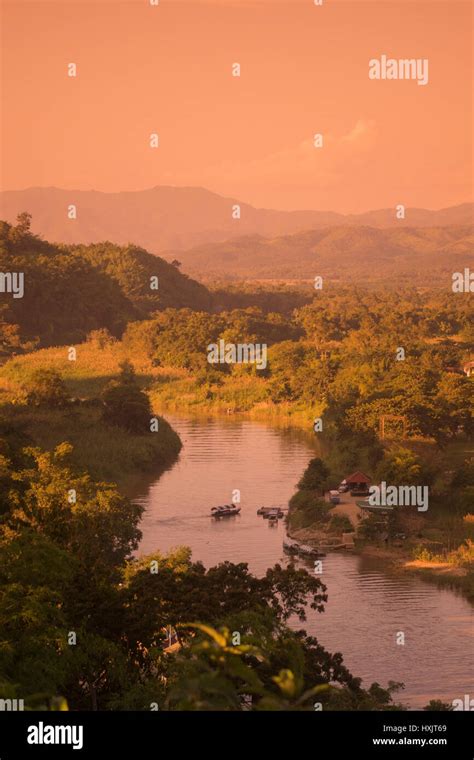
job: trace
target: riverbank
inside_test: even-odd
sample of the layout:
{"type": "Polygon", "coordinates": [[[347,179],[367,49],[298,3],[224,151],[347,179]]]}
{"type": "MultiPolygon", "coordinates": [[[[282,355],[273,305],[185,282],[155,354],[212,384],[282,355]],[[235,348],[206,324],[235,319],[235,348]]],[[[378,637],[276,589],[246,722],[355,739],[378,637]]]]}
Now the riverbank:
{"type": "MultiPolygon", "coordinates": [[[[120,425],[110,424],[104,417],[104,408],[100,400],[101,393],[112,379],[118,376],[121,362],[128,357],[118,342],[101,348],[90,343],[82,344],[76,348],[76,361],[68,361],[68,347],[46,349],[12,359],[0,368],[0,425],[7,435],[9,430],[17,430],[16,436],[21,438],[21,447],[36,446],[48,451],[66,440],[74,446],[70,461],[78,470],[89,472],[94,479],[114,482],[124,491],[139,472],[155,472],[172,464],[177,458],[182,446],[179,437],[157,410],[152,410],[158,417],[158,431],[139,434],[131,432],[120,425]],[[70,401],[63,405],[34,405],[26,403],[25,390],[37,370],[54,370],[60,374],[70,401]]],[[[137,362],[138,381],[143,388],[151,379],[153,369],[147,361],[137,362]]]]}
{"type": "Polygon", "coordinates": [[[421,560],[413,560],[408,553],[395,547],[391,548],[380,547],[373,545],[364,545],[357,548],[357,553],[382,560],[395,569],[400,571],[418,575],[422,579],[435,583],[440,586],[444,586],[461,591],[465,597],[474,604],[474,572],[469,568],[451,564],[447,562],[433,562],[421,560]]]}
{"type": "MultiPolygon", "coordinates": [[[[370,558],[377,559],[393,571],[418,575],[423,580],[461,592],[474,605],[474,571],[470,567],[457,565],[447,562],[421,560],[413,559],[413,548],[385,545],[359,540],[356,537],[354,547],[350,549],[351,553],[370,558]]],[[[335,543],[342,543],[342,536],[331,535],[320,526],[316,528],[312,527],[287,531],[289,537],[300,542],[316,546],[322,545],[322,542],[331,540],[335,543]]],[[[336,512],[337,507],[330,511],[336,512]]],[[[338,551],[347,551],[347,549],[342,549],[338,551]]]]}
{"type": "Polygon", "coordinates": [[[158,417],[159,427],[158,432],[139,435],[131,433],[119,427],[109,425],[102,419],[102,407],[85,404],[73,404],[63,409],[52,409],[2,405],[0,409],[0,423],[3,430],[16,429],[20,431],[23,447],[34,446],[50,451],[65,440],[73,445],[71,463],[80,471],[87,471],[94,479],[114,482],[123,490],[137,473],[155,472],[173,463],[177,458],[182,447],[180,438],[164,418],[158,417]]]}
{"type": "MultiPolygon", "coordinates": [[[[67,439],[74,445],[74,461],[80,469],[88,469],[94,477],[113,481],[125,489],[138,472],[151,472],[171,464],[178,456],[181,446],[179,438],[164,420],[160,419],[159,434],[134,435],[105,423],[98,407],[85,403],[98,397],[111,379],[118,374],[121,361],[128,357],[135,366],[139,385],[149,394],[155,415],[177,412],[185,415],[265,422],[275,427],[294,428],[304,432],[323,449],[326,438],[324,433],[315,435],[311,426],[318,411],[299,402],[270,402],[266,394],[265,379],[246,374],[228,379],[221,385],[201,382],[184,369],[154,366],[143,354],[137,355],[118,341],[101,346],[88,342],[77,346],[77,361],[68,361],[67,347],[47,349],[10,360],[0,370],[0,398],[3,402],[3,417],[19,420],[29,440],[26,444],[50,448],[67,439]],[[40,410],[10,403],[20,397],[22,386],[37,368],[52,368],[61,373],[69,393],[78,401],[66,410],[40,410]]],[[[381,550],[387,553],[387,560],[442,583],[451,583],[473,596],[471,575],[453,564],[441,569],[434,561],[414,565],[413,544],[401,559],[395,547],[381,550]]],[[[441,477],[469,454],[468,447],[456,442],[439,451],[428,441],[412,440],[402,442],[428,461],[441,477]]],[[[332,516],[338,516],[340,526],[346,517],[355,529],[359,520],[358,509],[354,504],[342,504],[332,510],[332,516]]],[[[430,528],[430,537],[443,542],[451,528],[435,521],[430,528]]],[[[328,461],[334,475],[343,474],[337,451],[328,451],[328,461]]],[[[378,549],[377,544],[366,540],[363,552],[378,549]]],[[[357,452],[358,467],[365,468],[360,447],[357,452]]],[[[301,526],[306,529],[311,522],[311,509],[301,526]]],[[[313,540],[305,530],[303,540],[313,540]]],[[[313,538],[320,541],[321,536],[316,532],[313,538]]],[[[383,442],[387,449],[391,442],[383,442]]]]}
{"type": "Polygon", "coordinates": [[[237,380],[233,378],[221,387],[217,386],[213,389],[199,386],[194,379],[189,377],[167,379],[166,383],[159,383],[150,389],[150,396],[153,403],[170,411],[194,414],[231,415],[259,421],[266,420],[279,424],[290,424],[312,432],[314,419],[322,413],[322,405],[315,405],[311,408],[299,402],[284,402],[275,403],[267,398],[265,381],[258,378],[243,376],[237,380]],[[236,404],[236,395],[239,400],[236,404]]]}
{"type": "Polygon", "coordinates": [[[320,413],[321,407],[317,405],[310,409],[300,402],[285,402],[275,403],[268,399],[265,379],[243,374],[239,377],[232,376],[226,379],[223,385],[204,383],[182,368],[155,366],[145,355],[116,341],[101,347],[89,341],[76,346],[77,360],[68,361],[68,350],[66,346],[44,349],[11,359],[0,367],[0,399],[11,400],[15,398],[37,369],[53,369],[61,374],[72,397],[84,399],[99,396],[111,378],[118,374],[120,363],[126,359],[133,363],[141,387],[148,392],[154,411],[184,414],[196,414],[217,416],[229,415],[257,420],[267,420],[277,425],[291,425],[311,432],[315,416],[320,413]]]}

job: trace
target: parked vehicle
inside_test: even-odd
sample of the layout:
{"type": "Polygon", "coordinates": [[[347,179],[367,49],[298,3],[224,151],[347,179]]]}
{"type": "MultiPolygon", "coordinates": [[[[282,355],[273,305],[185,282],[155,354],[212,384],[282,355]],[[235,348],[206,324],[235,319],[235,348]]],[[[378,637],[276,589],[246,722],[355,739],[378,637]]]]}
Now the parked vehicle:
{"type": "Polygon", "coordinates": [[[329,493],[329,500],[331,503],[336,505],[340,503],[340,498],[339,491],[337,490],[330,490],[329,493]]]}

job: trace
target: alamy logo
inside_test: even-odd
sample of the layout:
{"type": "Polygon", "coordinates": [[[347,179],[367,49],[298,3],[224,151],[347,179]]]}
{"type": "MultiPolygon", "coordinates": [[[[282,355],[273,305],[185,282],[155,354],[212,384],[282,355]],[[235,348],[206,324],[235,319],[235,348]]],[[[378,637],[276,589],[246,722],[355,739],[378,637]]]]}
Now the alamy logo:
{"type": "Polygon", "coordinates": [[[207,360],[210,364],[223,363],[229,364],[238,363],[252,363],[256,364],[257,369],[265,369],[267,365],[267,344],[255,344],[251,343],[245,344],[240,344],[226,343],[223,339],[219,339],[219,344],[208,344],[207,349],[208,353],[207,360]]]}
{"type": "Polygon", "coordinates": [[[23,298],[24,292],[24,273],[10,272],[0,272],[0,293],[8,293],[13,294],[13,298],[23,298]]]}
{"type": "Polygon", "coordinates": [[[0,711],[24,711],[24,699],[0,699],[0,711]]]}
{"type": "Polygon", "coordinates": [[[389,58],[385,55],[381,55],[380,59],[370,59],[368,75],[369,79],[386,80],[416,80],[419,86],[428,84],[429,76],[428,72],[429,64],[428,59],[399,59],[389,58]]]}
{"type": "Polygon", "coordinates": [[[457,272],[453,273],[452,278],[452,291],[456,293],[463,292],[474,292],[474,272],[469,271],[469,268],[465,268],[463,272],[457,272]]]}
{"type": "Polygon", "coordinates": [[[456,699],[452,700],[453,710],[456,711],[474,711],[474,698],[470,698],[471,695],[465,694],[463,699],[456,699]]]}
{"type": "Polygon", "coordinates": [[[372,506],[416,506],[419,512],[423,512],[428,510],[429,490],[428,486],[397,486],[391,485],[387,486],[386,482],[382,481],[380,486],[370,486],[369,491],[368,503],[372,506]]]}
{"type": "Polygon", "coordinates": [[[83,748],[83,726],[45,725],[42,721],[37,725],[32,725],[28,727],[27,743],[35,745],[47,744],[54,745],[62,745],[67,744],[72,746],[74,750],[83,748]]]}

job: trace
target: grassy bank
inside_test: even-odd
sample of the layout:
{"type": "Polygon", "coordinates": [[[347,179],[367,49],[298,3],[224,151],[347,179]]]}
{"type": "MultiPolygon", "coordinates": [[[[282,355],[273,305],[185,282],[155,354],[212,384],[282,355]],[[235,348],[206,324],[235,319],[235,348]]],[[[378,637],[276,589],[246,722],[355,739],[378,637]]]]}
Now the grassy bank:
{"type": "Polygon", "coordinates": [[[242,414],[249,418],[280,422],[311,431],[313,420],[321,410],[315,405],[313,409],[300,402],[285,402],[277,404],[269,401],[265,379],[244,372],[223,377],[219,382],[209,382],[183,369],[167,367],[157,367],[142,353],[128,349],[117,341],[102,348],[92,343],[84,343],[77,346],[77,361],[68,361],[68,347],[64,346],[41,350],[10,360],[0,368],[0,401],[11,401],[21,395],[21,390],[38,368],[54,369],[61,374],[72,397],[82,399],[98,397],[110,380],[118,375],[120,362],[128,358],[134,365],[140,386],[147,391],[154,409],[183,413],[228,414],[242,414]]]}
{"type": "Polygon", "coordinates": [[[275,403],[269,400],[266,379],[245,373],[227,376],[217,383],[204,380],[198,376],[183,372],[180,376],[169,370],[164,370],[161,376],[157,376],[150,390],[150,397],[154,405],[160,408],[189,413],[200,412],[210,414],[242,414],[249,419],[279,421],[310,431],[315,417],[320,414],[321,408],[316,404],[311,408],[299,401],[275,403]]]}
{"type": "Polygon", "coordinates": [[[109,425],[102,420],[102,412],[100,408],[84,405],[72,405],[65,409],[33,409],[17,406],[3,406],[0,410],[0,419],[2,426],[13,425],[23,433],[25,446],[37,446],[46,450],[51,450],[61,442],[66,441],[70,442],[74,448],[71,459],[74,465],[81,471],[87,471],[96,479],[111,481],[120,486],[125,486],[130,478],[138,472],[145,472],[165,466],[175,460],[181,448],[180,438],[163,418],[159,418],[159,432],[142,435],[132,434],[118,427],[109,425]]]}
{"type": "Polygon", "coordinates": [[[71,397],[85,399],[98,397],[110,380],[119,374],[121,362],[127,358],[132,359],[140,384],[144,387],[163,374],[162,370],[152,367],[150,362],[138,354],[133,356],[123,348],[121,342],[114,342],[101,347],[93,343],[84,343],[76,346],[77,357],[75,361],[68,360],[68,346],[44,349],[11,359],[0,368],[0,400],[11,400],[20,396],[22,387],[27,385],[34,372],[39,369],[53,369],[60,373],[64,380],[71,397]]]}
{"type": "MultiPolygon", "coordinates": [[[[11,360],[0,368],[0,421],[5,430],[12,426],[22,432],[23,444],[50,450],[63,441],[68,441],[74,446],[72,461],[79,470],[87,470],[94,478],[113,481],[123,488],[139,472],[149,472],[167,466],[176,459],[181,448],[181,440],[164,418],[159,417],[159,431],[142,434],[132,433],[118,426],[108,424],[103,418],[103,409],[97,399],[110,380],[118,375],[120,362],[127,357],[119,342],[102,349],[87,343],[77,347],[77,361],[67,360],[67,347],[53,348],[36,352],[11,360]],[[63,375],[68,393],[75,400],[63,408],[35,407],[24,404],[24,388],[35,371],[41,368],[55,369],[63,375]]],[[[145,387],[154,380],[153,368],[146,362],[134,358],[139,384],[145,387]]]]}

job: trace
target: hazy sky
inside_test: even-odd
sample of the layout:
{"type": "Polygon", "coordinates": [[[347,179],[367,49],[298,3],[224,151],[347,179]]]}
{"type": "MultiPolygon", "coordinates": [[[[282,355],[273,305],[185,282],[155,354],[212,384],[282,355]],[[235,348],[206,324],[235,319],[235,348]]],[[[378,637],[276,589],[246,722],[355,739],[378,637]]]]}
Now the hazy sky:
{"type": "Polygon", "coordinates": [[[45,186],[112,191],[144,189],[158,184],[197,185],[261,206],[285,209],[308,208],[353,212],[399,204],[435,208],[472,200],[472,5],[467,2],[402,2],[325,0],[320,8],[312,0],[246,1],[161,0],[156,8],[147,0],[117,2],[110,0],[49,2],[17,0],[3,3],[3,40],[2,189],[45,186]],[[368,61],[382,56],[429,59],[429,82],[425,87],[414,81],[375,81],[368,78],[368,61]],[[67,77],[67,64],[77,63],[77,78],[67,77]],[[313,134],[323,133],[323,148],[313,147],[313,134]],[[149,147],[149,135],[159,133],[159,148],[149,147]],[[241,63],[241,78],[232,77],[232,63],[241,63]]]}

